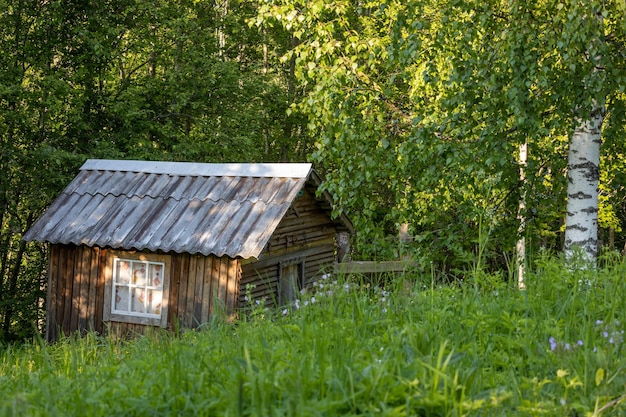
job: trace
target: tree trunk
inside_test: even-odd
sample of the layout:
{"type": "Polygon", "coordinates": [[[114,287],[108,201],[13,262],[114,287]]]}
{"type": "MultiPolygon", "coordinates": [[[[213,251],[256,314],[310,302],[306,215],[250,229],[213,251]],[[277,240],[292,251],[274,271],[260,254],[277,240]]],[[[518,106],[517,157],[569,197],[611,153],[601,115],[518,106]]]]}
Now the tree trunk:
{"type": "Polygon", "coordinates": [[[519,146],[519,166],[520,184],[523,190],[519,200],[518,213],[517,217],[519,222],[518,231],[518,238],[516,246],[516,262],[518,277],[518,287],[521,291],[526,288],[525,283],[525,272],[526,258],[525,247],[526,211],[526,173],[528,150],[527,142],[519,146]]]}
{"type": "MultiPolygon", "coordinates": [[[[7,300],[11,301],[16,299],[16,294],[20,272],[24,254],[26,249],[26,242],[21,239],[19,247],[9,278],[9,287],[7,290],[7,300]]],[[[2,324],[2,333],[6,341],[10,334],[11,323],[15,311],[15,307],[13,303],[9,302],[4,313],[4,320],[2,324]]]]}
{"type": "Polygon", "coordinates": [[[566,259],[571,260],[576,250],[580,249],[584,261],[594,264],[598,253],[598,192],[601,136],[601,129],[604,117],[602,106],[595,106],[588,120],[582,121],[574,131],[569,148],[568,167],[567,209],[564,248],[566,259]]]}

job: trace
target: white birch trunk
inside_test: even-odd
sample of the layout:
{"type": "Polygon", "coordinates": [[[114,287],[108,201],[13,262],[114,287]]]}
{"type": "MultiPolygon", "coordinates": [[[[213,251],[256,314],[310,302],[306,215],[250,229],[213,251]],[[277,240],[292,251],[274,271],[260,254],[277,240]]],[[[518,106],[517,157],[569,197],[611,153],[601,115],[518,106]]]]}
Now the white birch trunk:
{"type": "Polygon", "coordinates": [[[569,147],[568,168],[567,208],[564,250],[567,259],[572,259],[576,247],[580,249],[585,261],[594,264],[598,253],[598,198],[601,132],[603,120],[603,109],[597,105],[593,110],[589,119],[580,123],[573,133],[569,147]]]}
{"type": "Polygon", "coordinates": [[[519,223],[518,230],[518,240],[516,246],[516,261],[518,277],[518,289],[523,290],[526,288],[525,283],[525,267],[526,263],[525,244],[525,239],[526,219],[525,215],[526,205],[526,188],[525,184],[526,180],[526,175],[525,170],[527,166],[528,147],[526,143],[519,145],[519,167],[520,183],[524,190],[520,198],[518,209],[518,219],[519,223]]]}

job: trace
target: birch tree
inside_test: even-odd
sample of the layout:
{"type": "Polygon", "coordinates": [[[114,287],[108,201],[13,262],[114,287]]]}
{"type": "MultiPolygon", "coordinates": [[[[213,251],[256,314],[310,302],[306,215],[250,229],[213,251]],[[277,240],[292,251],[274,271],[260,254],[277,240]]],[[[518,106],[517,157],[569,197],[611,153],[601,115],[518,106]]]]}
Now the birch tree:
{"type": "MultiPolygon", "coordinates": [[[[567,201],[565,213],[565,226],[564,249],[567,258],[571,258],[577,247],[587,262],[594,262],[598,253],[597,231],[599,206],[598,201],[600,154],[605,106],[619,100],[618,95],[623,88],[624,72],[623,62],[624,48],[623,3],[614,2],[558,0],[538,2],[530,5],[521,2],[493,2],[488,5],[449,3],[453,9],[469,9],[482,19],[491,20],[490,44],[474,51],[477,57],[484,57],[487,51],[497,54],[502,50],[509,54],[500,54],[501,59],[511,65],[509,92],[514,91],[506,108],[523,119],[530,117],[535,127],[545,127],[545,118],[551,118],[554,130],[569,137],[567,173],[567,201]],[[519,105],[518,96],[532,96],[538,111],[528,112],[527,102],[519,105]],[[531,60],[519,59],[531,51],[531,60]]],[[[489,84],[460,75],[462,90],[477,91],[489,84]]],[[[475,69],[482,67],[469,60],[463,60],[464,66],[475,69]]],[[[539,141],[541,132],[534,129],[532,135],[539,141]]],[[[526,128],[514,122],[509,129],[526,128]]],[[[623,120],[623,113],[614,115],[616,120],[623,120]]],[[[608,110],[622,113],[618,106],[608,110]]],[[[463,45],[456,42],[455,47],[460,49],[463,45]]],[[[483,99],[493,100],[491,94],[483,99]]]]}
{"type": "Polygon", "coordinates": [[[607,52],[604,46],[605,40],[604,16],[609,14],[602,4],[592,2],[587,9],[583,8],[579,14],[587,34],[586,45],[582,45],[585,59],[593,66],[586,70],[591,72],[585,75],[589,78],[596,76],[601,79],[591,83],[598,90],[587,92],[591,97],[591,108],[587,115],[583,114],[574,122],[577,123],[571,138],[568,157],[568,179],[565,240],[564,247],[567,259],[571,259],[574,251],[577,247],[581,249],[585,261],[594,263],[598,253],[598,229],[600,162],[600,151],[602,140],[602,128],[605,112],[604,106],[606,90],[604,76],[606,69],[602,55],[607,52]]]}

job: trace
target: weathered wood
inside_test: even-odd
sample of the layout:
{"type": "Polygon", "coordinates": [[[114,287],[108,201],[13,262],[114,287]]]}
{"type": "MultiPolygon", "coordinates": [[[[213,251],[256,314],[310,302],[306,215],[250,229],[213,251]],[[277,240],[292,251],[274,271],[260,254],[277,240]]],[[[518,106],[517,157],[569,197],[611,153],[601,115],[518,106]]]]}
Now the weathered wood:
{"type": "Polygon", "coordinates": [[[61,332],[68,334],[78,331],[94,330],[104,334],[112,323],[117,323],[114,328],[117,333],[140,332],[142,327],[147,329],[155,326],[172,327],[177,319],[182,327],[195,327],[209,320],[214,308],[213,303],[217,302],[231,314],[236,310],[239,286],[242,273],[239,259],[219,258],[212,256],[181,254],[163,255],[121,251],[70,245],[52,245],[50,251],[50,261],[48,282],[47,319],[46,339],[50,341],[57,340],[61,332]],[[164,300],[160,324],[151,318],[111,314],[113,265],[115,256],[123,258],[152,260],[165,263],[163,286],[164,300]]]}
{"type": "Polygon", "coordinates": [[[373,261],[352,261],[354,262],[336,263],[334,265],[334,271],[338,273],[363,273],[361,274],[370,273],[401,272],[405,272],[418,269],[419,265],[415,262],[401,261],[383,261],[379,262],[373,261]]]}
{"type": "Polygon", "coordinates": [[[87,330],[87,322],[89,306],[89,289],[91,284],[90,269],[90,259],[91,249],[85,246],[79,247],[80,259],[80,271],[75,271],[75,275],[80,277],[80,290],[78,308],[78,329],[87,330]]]}
{"type": "Polygon", "coordinates": [[[190,262],[189,255],[185,254],[180,254],[181,262],[181,267],[179,279],[178,308],[177,316],[179,321],[182,326],[187,327],[188,325],[188,318],[186,314],[187,300],[188,274],[190,262]]]}
{"type": "Polygon", "coordinates": [[[259,270],[246,268],[245,266],[242,266],[242,278],[239,287],[239,305],[246,308],[252,300],[271,299],[277,287],[278,277],[278,264],[271,264],[259,270]],[[249,295],[250,299],[246,300],[244,298],[249,295]],[[253,286],[249,291],[248,286],[253,286]]]}
{"type": "Polygon", "coordinates": [[[210,314],[214,314],[219,307],[216,302],[219,295],[219,279],[221,260],[218,258],[214,258],[213,261],[211,273],[212,279],[211,305],[210,314]]]}
{"type": "Polygon", "coordinates": [[[111,322],[111,317],[113,292],[111,282],[113,274],[113,257],[110,250],[107,250],[107,255],[104,259],[105,283],[103,305],[103,320],[106,322],[111,322]]]}
{"type": "Polygon", "coordinates": [[[86,326],[88,331],[95,331],[95,324],[94,319],[96,315],[95,307],[97,302],[96,297],[96,289],[98,284],[97,261],[98,252],[94,248],[94,250],[89,251],[88,278],[90,284],[87,297],[88,297],[86,316],[87,316],[86,326]]]}
{"type": "Polygon", "coordinates": [[[314,256],[322,252],[332,251],[333,254],[327,262],[332,265],[334,261],[334,238],[319,242],[314,246],[307,246],[309,245],[302,246],[297,250],[285,250],[277,252],[267,253],[263,254],[260,260],[256,261],[246,262],[243,264],[250,270],[259,270],[265,267],[277,264],[294,258],[295,257],[299,257],[306,256],[304,257],[314,256]]]}
{"type": "Polygon", "coordinates": [[[203,310],[202,299],[202,288],[204,281],[204,258],[198,255],[194,255],[195,261],[195,266],[192,270],[190,267],[190,275],[194,276],[192,315],[193,318],[190,327],[195,328],[201,324],[202,308],[203,310]]]}
{"type": "Polygon", "coordinates": [[[63,269],[61,273],[62,275],[64,287],[63,288],[63,313],[61,322],[64,334],[69,335],[71,328],[72,293],[73,281],[74,259],[74,250],[69,247],[65,247],[62,256],[62,265],[63,269]]]}
{"type": "Polygon", "coordinates": [[[71,287],[69,305],[70,303],[69,328],[69,333],[74,329],[78,329],[78,322],[80,305],[81,283],[82,278],[81,269],[81,253],[80,248],[72,248],[72,257],[71,257],[73,264],[71,275],[72,286],[71,287]]]}
{"type": "Polygon", "coordinates": [[[200,317],[200,323],[206,323],[209,319],[211,308],[212,299],[211,295],[213,279],[213,267],[214,257],[210,256],[204,259],[204,267],[203,282],[201,298],[202,305],[202,309],[200,317]]]}
{"type": "Polygon", "coordinates": [[[334,232],[324,231],[316,231],[314,232],[297,232],[285,234],[274,239],[269,242],[267,249],[264,253],[274,253],[297,250],[298,248],[315,247],[324,242],[336,240],[334,232]]]}
{"type": "Polygon", "coordinates": [[[180,324],[179,313],[179,292],[182,270],[182,260],[180,255],[173,255],[172,260],[170,286],[168,301],[168,327],[172,328],[180,324]]]}
{"type": "Polygon", "coordinates": [[[218,283],[218,292],[217,297],[220,303],[220,308],[226,309],[226,295],[228,279],[228,258],[225,257],[220,259],[219,273],[217,277],[218,283]]]}
{"type": "Polygon", "coordinates": [[[103,315],[104,299],[104,294],[106,285],[105,266],[107,251],[96,247],[94,249],[94,258],[97,260],[94,273],[97,275],[97,283],[95,301],[95,323],[94,321],[95,330],[103,334],[105,332],[103,315]]]}
{"type": "Polygon", "coordinates": [[[302,272],[304,283],[308,285],[322,276],[324,270],[331,269],[336,259],[336,228],[312,192],[306,189],[302,196],[296,199],[287,214],[280,222],[266,248],[261,255],[259,260],[244,260],[241,267],[242,271],[239,286],[239,303],[245,307],[251,300],[246,301],[247,290],[245,286],[254,285],[253,289],[249,291],[254,301],[259,299],[271,303],[279,300],[280,276],[280,264],[287,264],[298,258],[304,267],[302,272]]]}
{"type": "Polygon", "coordinates": [[[228,274],[228,279],[226,297],[226,312],[230,317],[235,312],[237,299],[238,295],[238,285],[241,275],[239,272],[240,270],[239,260],[229,259],[228,274]]]}
{"type": "Polygon", "coordinates": [[[195,327],[194,318],[194,306],[195,290],[196,276],[195,274],[197,257],[189,254],[189,267],[186,272],[187,280],[186,291],[187,289],[186,301],[184,307],[185,327],[191,328],[195,327]]]}
{"type": "Polygon", "coordinates": [[[341,232],[337,234],[337,262],[350,262],[350,235],[346,232],[341,232]]]}

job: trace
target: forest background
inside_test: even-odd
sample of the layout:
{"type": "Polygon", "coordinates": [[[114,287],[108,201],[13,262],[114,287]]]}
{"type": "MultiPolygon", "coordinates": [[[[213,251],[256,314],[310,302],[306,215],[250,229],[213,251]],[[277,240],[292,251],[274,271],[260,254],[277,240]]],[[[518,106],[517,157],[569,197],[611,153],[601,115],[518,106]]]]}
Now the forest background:
{"type": "Polygon", "coordinates": [[[626,215],[624,116],[626,5],[618,1],[544,0],[540,2],[427,0],[395,1],[246,0],[190,1],[102,0],[98,1],[0,1],[0,241],[0,342],[22,340],[41,330],[46,280],[46,246],[21,241],[22,235],[69,182],[87,157],[212,162],[285,162],[312,161],[328,180],[324,186],[356,225],[352,257],[379,260],[410,256],[442,279],[458,279],[477,265],[514,282],[516,242],[524,236],[529,263],[538,252],[557,253],[562,249],[566,206],[568,142],[582,115],[600,104],[603,116],[598,223],[602,252],[622,251],[626,242],[622,221],[626,215]],[[405,223],[412,240],[398,240],[398,228],[405,223]],[[526,145],[529,159],[521,163],[519,148],[526,145]]]}

